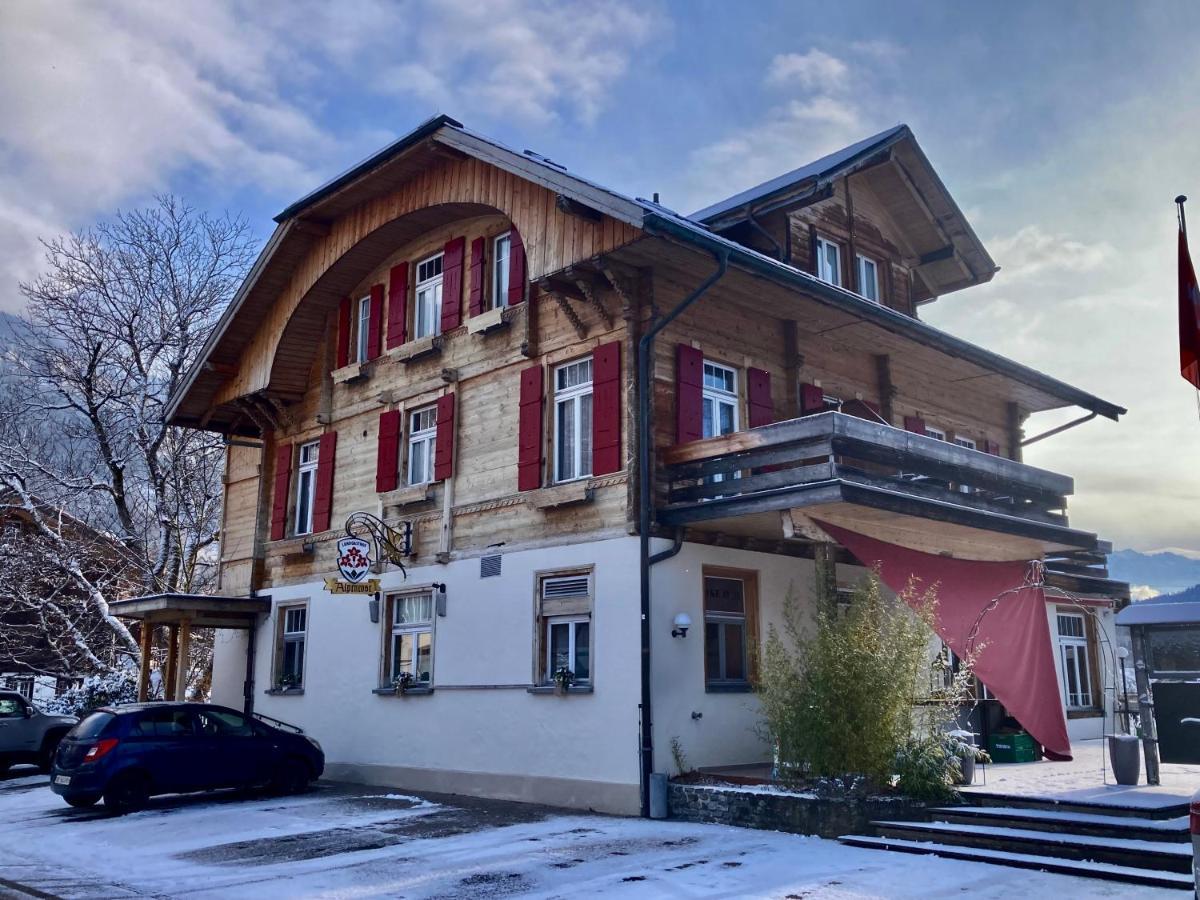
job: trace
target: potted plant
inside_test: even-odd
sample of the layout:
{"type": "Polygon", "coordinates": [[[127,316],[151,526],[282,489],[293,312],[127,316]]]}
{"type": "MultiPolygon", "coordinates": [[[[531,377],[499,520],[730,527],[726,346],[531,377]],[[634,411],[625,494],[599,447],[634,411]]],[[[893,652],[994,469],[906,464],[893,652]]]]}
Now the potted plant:
{"type": "Polygon", "coordinates": [[[409,672],[403,672],[393,678],[392,682],[392,686],[397,696],[402,696],[413,685],[414,681],[412,674],[409,672]]]}
{"type": "Polygon", "coordinates": [[[557,695],[564,695],[568,693],[569,689],[575,682],[575,673],[565,666],[560,668],[554,673],[555,691],[557,695]]]}
{"type": "Polygon", "coordinates": [[[289,672],[282,675],[280,679],[280,688],[285,691],[292,690],[299,688],[301,684],[299,677],[294,673],[289,672]]]}
{"type": "Polygon", "coordinates": [[[964,785],[972,785],[974,780],[975,766],[979,764],[991,764],[991,757],[986,750],[977,747],[971,742],[974,736],[971,732],[959,729],[947,733],[946,743],[948,753],[958,758],[959,764],[959,775],[958,782],[964,785]]]}

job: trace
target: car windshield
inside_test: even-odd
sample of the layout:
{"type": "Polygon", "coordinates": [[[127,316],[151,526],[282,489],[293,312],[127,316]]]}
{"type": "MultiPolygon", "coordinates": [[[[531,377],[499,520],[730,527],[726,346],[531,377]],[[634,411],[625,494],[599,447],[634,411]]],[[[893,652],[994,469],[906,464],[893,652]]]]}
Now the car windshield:
{"type": "Polygon", "coordinates": [[[116,717],[111,713],[102,711],[95,711],[85,718],[71,731],[71,737],[77,739],[89,739],[99,737],[105,729],[116,717]]]}

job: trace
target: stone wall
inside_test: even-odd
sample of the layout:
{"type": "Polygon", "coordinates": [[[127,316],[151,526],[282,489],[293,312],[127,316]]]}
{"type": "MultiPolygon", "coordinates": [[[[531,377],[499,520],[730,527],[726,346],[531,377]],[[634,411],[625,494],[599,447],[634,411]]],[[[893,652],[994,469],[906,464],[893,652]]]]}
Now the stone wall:
{"type": "Polygon", "coordinates": [[[840,796],[822,795],[810,792],[787,792],[767,787],[727,787],[672,782],[669,786],[670,817],[683,821],[721,824],[835,838],[841,835],[869,833],[871,821],[880,819],[897,820],[924,819],[926,803],[907,798],[883,795],[861,796],[850,794],[840,796]]]}

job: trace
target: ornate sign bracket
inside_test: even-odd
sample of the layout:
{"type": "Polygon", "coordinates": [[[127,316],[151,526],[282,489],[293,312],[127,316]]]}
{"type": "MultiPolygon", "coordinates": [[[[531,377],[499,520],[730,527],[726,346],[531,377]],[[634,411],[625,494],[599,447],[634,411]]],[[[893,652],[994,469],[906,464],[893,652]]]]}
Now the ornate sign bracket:
{"type": "Polygon", "coordinates": [[[395,528],[388,525],[380,518],[369,513],[359,511],[351,514],[346,520],[345,530],[348,537],[371,540],[374,544],[376,565],[380,567],[385,559],[398,567],[405,579],[408,574],[403,560],[411,554],[412,540],[412,523],[405,521],[395,528]]]}

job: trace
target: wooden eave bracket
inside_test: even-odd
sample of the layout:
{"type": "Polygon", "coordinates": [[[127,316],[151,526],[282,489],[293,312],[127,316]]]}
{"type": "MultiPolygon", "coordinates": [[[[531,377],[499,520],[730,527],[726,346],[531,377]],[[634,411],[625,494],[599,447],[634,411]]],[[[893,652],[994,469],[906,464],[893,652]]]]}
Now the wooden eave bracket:
{"type": "Polygon", "coordinates": [[[780,511],[784,539],[824,543],[832,540],[830,536],[813,522],[811,518],[796,509],[786,509],[780,511]]]}
{"type": "Polygon", "coordinates": [[[566,214],[572,215],[593,223],[602,222],[603,215],[600,211],[560,193],[555,196],[556,209],[566,214]]]}
{"type": "Polygon", "coordinates": [[[586,299],[597,312],[610,330],[614,327],[613,319],[595,291],[590,281],[580,278],[576,278],[575,283],[577,287],[586,299]]]}
{"type": "MultiPolygon", "coordinates": [[[[586,327],[566,298],[566,293],[558,283],[547,281],[539,282],[539,288],[543,293],[553,297],[556,304],[573,327],[580,339],[586,339],[588,332],[586,327]]],[[[572,288],[572,294],[576,289],[572,288]]]]}

